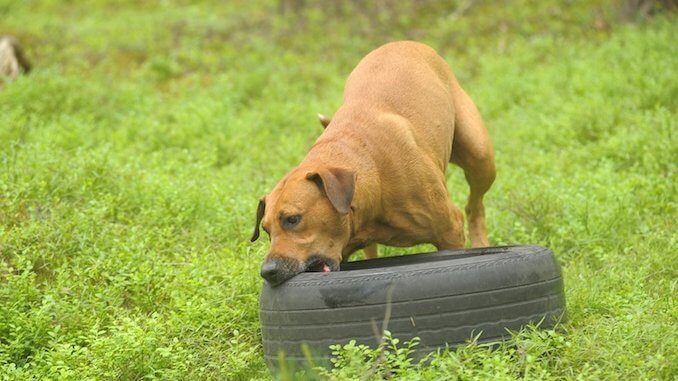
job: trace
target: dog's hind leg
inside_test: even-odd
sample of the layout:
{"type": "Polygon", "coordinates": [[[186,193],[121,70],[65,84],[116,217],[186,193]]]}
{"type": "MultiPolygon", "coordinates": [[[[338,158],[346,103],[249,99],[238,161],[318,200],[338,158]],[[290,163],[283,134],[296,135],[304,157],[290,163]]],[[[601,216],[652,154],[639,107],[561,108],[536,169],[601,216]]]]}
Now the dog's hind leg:
{"type": "Polygon", "coordinates": [[[362,249],[365,257],[367,259],[373,259],[378,257],[378,251],[377,244],[372,244],[362,249]]]}
{"type": "Polygon", "coordinates": [[[489,246],[485,221],[485,211],[483,203],[483,196],[490,188],[495,178],[496,173],[493,147],[488,132],[484,126],[482,119],[475,105],[462,88],[455,84],[453,89],[455,108],[455,126],[452,150],[451,161],[462,168],[470,188],[470,192],[466,208],[467,219],[472,247],[484,247],[489,246]]]}

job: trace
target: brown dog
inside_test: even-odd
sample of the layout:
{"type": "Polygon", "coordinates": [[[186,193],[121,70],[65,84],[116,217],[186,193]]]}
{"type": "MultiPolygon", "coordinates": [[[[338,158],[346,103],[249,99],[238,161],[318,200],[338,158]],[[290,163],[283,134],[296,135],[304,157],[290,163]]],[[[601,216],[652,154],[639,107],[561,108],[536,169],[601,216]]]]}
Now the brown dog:
{"type": "Polygon", "coordinates": [[[303,161],[280,181],[272,192],[260,199],[252,241],[258,239],[260,222],[270,237],[270,249],[260,273],[272,285],[279,284],[303,271],[333,271],[355,251],[366,248],[367,258],[376,256],[376,244],[407,246],[430,242],[439,249],[461,248],[465,244],[462,212],[449,200],[445,176],[446,165],[451,161],[463,169],[471,192],[466,207],[472,247],[487,246],[483,198],[495,179],[494,153],[488,133],[474,104],[461,87],[445,62],[433,49],[420,43],[403,41],[386,44],[367,55],[350,74],[345,88],[344,102],[331,120],[320,120],[326,127],[303,161]]]}

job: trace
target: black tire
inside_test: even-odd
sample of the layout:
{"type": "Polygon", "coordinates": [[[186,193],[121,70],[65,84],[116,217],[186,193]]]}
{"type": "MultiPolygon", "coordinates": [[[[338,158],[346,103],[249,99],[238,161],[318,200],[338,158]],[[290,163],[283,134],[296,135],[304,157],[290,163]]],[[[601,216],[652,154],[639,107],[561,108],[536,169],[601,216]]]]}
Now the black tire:
{"type": "Polygon", "coordinates": [[[455,347],[480,333],[480,342],[499,342],[508,335],[507,329],[516,330],[529,323],[541,323],[541,328],[552,328],[556,321],[565,321],[565,301],[561,271],[551,250],[535,246],[511,246],[478,249],[447,251],[353,262],[342,264],[341,271],[328,273],[303,273],[277,287],[264,285],[260,300],[260,314],[265,360],[275,368],[280,351],[285,353],[286,360],[303,362],[304,356],[301,346],[306,343],[315,357],[329,357],[329,345],[346,343],[352,340],[375,347],[377,342],[374,332],[374,322],[380,327],[384,318],[390,293],[391,315],[387,328],[393,336],[405,341],[418,336],[421,341],[414,356],[420,357],[439,348],[455,347]]]}

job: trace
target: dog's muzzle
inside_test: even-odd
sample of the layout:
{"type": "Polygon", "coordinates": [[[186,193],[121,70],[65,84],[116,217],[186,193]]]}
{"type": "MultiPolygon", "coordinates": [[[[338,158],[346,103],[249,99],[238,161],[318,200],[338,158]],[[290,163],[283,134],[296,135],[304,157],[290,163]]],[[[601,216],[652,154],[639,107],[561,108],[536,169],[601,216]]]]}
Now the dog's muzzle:
{"type": "Polygon", "coordinates": [[[305,271],[316,272],[324,272],[339,271],[339,266],[334,261],[315,255],[310,258],[303,264],[296,260],[288,258],[270,258],[265,261],[261,268],[260,273],[261,277],[265,279],[271,286],[276,286],[286,281],[300,273],[305,271]]]}
{"type": "Polygon", "coordinates": [[[301,272],[301,268],[296,260],[284,258],[271,258],[266,260],[262,266],[260,272],[261,277],[265,279],[271,286],[276,286],[291,278],[301,272]]]}

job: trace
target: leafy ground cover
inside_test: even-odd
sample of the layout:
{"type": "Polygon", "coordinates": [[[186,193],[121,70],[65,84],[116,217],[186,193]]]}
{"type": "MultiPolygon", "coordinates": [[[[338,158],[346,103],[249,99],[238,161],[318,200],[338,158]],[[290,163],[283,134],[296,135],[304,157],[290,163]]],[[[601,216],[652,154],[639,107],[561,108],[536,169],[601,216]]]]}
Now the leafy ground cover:
{"type": "MultiPolygon", "coordinates": [[[[276,3],[265,2],[103,1],[0,1],[0,32],[15,34],[26,46],[36,70],[0,91],[0,379],[269,379],[260,344],[257,301],[261,283],[257,272],[267,244],[248,244],[257,199],[300,159],[321,130],[314,114],[332,112],[340,103],[343,81],[362,55],[385,41],[413,38],[433,45],[449,62],[483,114],[497,150],[498,179],[487,199],[490,239],[493,244],[528,243],[550,246],[564,269],[569,319],[560,332],[525,329],[496,351],[474,345],[435,355],[429,364],[413,364],[396,350],[376,369],[375,380],[389,372],[403,379],[674,379],[678,373],[676,192],[678,71],[675,15],[663,12],[631,21],[614,1],[415,2],[403,5],[379,2],[359,7],[353,2],[307,2],[302,15],[281,14],[276,3]]],[[[314,377],[357,380],[374,367],[376,352],[350,345],[338,351],[338,367],[314,377]]],[[[450,167],[449,184],[452,199],[461,204],[467,193],[460,170],[450,167]]],[[[381,247],[382,256],[427,250],[427,246],[402,250],[381,247]]]]}

